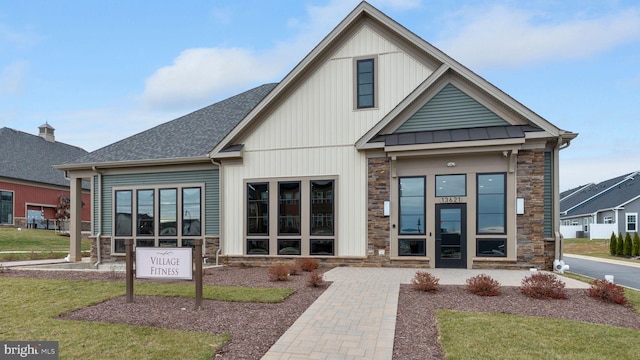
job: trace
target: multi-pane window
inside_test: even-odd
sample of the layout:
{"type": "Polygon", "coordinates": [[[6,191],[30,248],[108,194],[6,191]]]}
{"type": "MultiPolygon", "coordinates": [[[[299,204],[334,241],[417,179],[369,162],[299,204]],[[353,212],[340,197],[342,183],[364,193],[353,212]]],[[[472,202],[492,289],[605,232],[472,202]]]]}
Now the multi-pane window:
{"type": "Polygon", "coordinates": [[[462,174],[463,175],[436,175],[436,197],[445,197],[466,196],[466,175],[462,174]]]}
{"type": "Polygon", "coordinates": [[[626,231],[629,232],[636,232],[638,228],[637,225],[637,213],[628,213],[626,216],[626,231]]]}
{"type": "Polygon", "coordinates": [[[335,187],[336,181],[332,179],[305,179],[297,181],[283,181],[257,182],[247,183],[245,188],[246,194],[246,255],[266,255],[273,254],[286,256],[299,255],[331,256],[335,254],[335,235],[336,231],[335,214],[335,187]],[[277,216],[270,215],[277,207],[277,216]]]}
{"type": "Polygon", "coordinates": [[[202,188],[194,187],[126,189],[114,191],[114,228],[113,232],[114,240],[114,253],[125,253],[124,241],[127,238],[133,238],[136,247],[151,247],[158,246],[163,247],[194,246],[196,237],[202,236],[202,188]]]}
{"type": "Polygon", "coordinates": [[[605,216],[604,219],[604,224],[613,224],[613,217],[611,216],[605,216]]]}
{"type": "Polygon", "coordinates": [[[375,85],[374,58],[359,60],[356,63],[356,72],[357,76],[356,80],[357,94],[356,93],[357,108],[370,108],[375,106],[375,85]]]}
{"type": "Polygon", "coordinates": [[[477,179],[477,234],[505,234],[506,228],[506,178],[504,173],[497,173],[495,174],[478,174],[477,179]]]}
{"type": "Polygon", "coordinates": [[[402,235],[421,235],[425,234],[425,177],[403,177],[399,179],[399,233],[402,235]]]}
{"type": "Polygon", "coordinates": [[[426,239],[398,239],[398,256],[426,256],[426,239]]]}
{"type": "Polygon", "coordinates": [[[7,191],[0,191],[0,224],[13,224],[13,192],[7,191]]]}

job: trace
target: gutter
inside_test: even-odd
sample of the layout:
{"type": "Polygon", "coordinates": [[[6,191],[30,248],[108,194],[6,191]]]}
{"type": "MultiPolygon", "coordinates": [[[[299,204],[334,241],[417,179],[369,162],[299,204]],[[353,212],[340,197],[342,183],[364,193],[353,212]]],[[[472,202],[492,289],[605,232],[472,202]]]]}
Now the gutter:
{"type": "Polygon", "coordinates": [[[555,243],[555,252],[553,266],[553,270],[562,274],[564,271],[569,270],[569,266],[564,263],[563,258],[563,238],[560,229],[560,210],[559,187],[559,154],[560,150],[568,148],[570,144],[570,138],[563,147],[563,136],[561,133],[557,138],[557,143],[554,148],[553,159],[553,168],[554,172],[553,181],[554,192],[553,211],[553,216],[555,243]]]}
{"type": "Polygon", "coordinates": [[[96,241],[97,249],[96,247],[97,255],[97,262],[93,264],[96,268],[102,263],[101,250],[101,243],[102,221],[102,172],[97,169],[96,166],[92,166],[93,171],[98,174],[98,197],[97,195],[98,202],[97,206],[98,212],[97,216],[98,218],[98,231],[96,235],[96,241]]]}

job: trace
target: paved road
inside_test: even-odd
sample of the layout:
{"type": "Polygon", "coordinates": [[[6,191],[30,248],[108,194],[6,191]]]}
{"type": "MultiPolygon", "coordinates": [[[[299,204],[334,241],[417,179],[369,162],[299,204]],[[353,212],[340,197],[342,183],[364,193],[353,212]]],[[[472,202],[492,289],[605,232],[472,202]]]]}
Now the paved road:
{"type": "Polygon", "coordinates": [[[608,262],[590,260],[583,257],[578,257],[570,255],[564,255],[564,262],[570,266],[569,272],[594,278],[603,279],[605,275],[613,275],[615,283],[639,290],[640,290],[640,267],[634,264],[636,266],[623,265],[618,262],[614,263],[608,262]]]}

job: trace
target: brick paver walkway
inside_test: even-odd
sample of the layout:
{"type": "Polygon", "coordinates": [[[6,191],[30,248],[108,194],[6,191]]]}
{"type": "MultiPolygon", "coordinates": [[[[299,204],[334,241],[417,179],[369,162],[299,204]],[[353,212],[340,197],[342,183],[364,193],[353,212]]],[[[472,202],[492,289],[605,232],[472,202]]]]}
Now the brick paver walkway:
{"type": "MultiPolygon", "coordinates": [[[[400,284],[409,284],[417,271],[428,271],[438,278],[441,285],[464,285],[467,279],[481,273],[488,274],[505,286],[519,286],[522,279],[530,274],[529,271],[511,270],[425,269],[377,268],[362,268],[340,267],[326,272],[324,278],[333,283],[298,319],[290,328],[271,348],[262,359],[266,360],[295,359],[371,359],[389,360],[392,358],[398,300],[400,284]]],[[[588,284],[567,278],[563,278],[567,288],[588,288],[588,284]]]]}

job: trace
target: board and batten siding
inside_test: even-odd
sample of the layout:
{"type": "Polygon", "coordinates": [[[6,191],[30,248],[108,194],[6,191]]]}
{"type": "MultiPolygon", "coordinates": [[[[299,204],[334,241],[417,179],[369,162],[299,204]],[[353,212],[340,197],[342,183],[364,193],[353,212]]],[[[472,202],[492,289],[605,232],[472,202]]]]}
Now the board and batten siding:
{"type": "Polygon", "coordinates": [[[224,214],[223,253],[230,255],[243,255],[244,247],[244,182],[259,179],[288,179],[322,177],[334,177],[336,181],[336,256],[367,256],[367,155],[357,151],[354,144],[431,74],[433,70],[369,27],[363,26],[322,64],[266,117],[258,120],[259,124],[239,142],[244,144],[243,164],[227,164],[224,168],[224,214]],[[377,103],[375,108],[354,110],[354,59],[375,57],[377,70],[377,103]]]}
{"type": "MultiPolygon", "coordinates": [[[[111,175],[103,175],[102,180],[102,231],[104,236],[112,236],[112,227],[113,187],[144,186],[154,187],[164,185],[204,183],[204,192],[205,198],[204,209],[205,231],[204,235],[219,235],[219,169],[206,170],[171,172],[137,173],[133,174],[111,175]]],[[[94,213],[94,217],[97,217],[97,207],[94,213]]],[[[97,179],[94,186],[97,191],[97,179]]]]}

